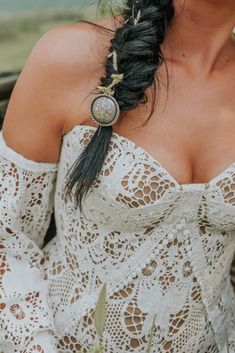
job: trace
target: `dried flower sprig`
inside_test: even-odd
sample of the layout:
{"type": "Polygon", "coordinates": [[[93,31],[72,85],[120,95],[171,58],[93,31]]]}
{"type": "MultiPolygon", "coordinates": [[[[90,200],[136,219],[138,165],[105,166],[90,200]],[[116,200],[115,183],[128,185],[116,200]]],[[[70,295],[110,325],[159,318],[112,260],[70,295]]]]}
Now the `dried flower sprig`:
{"type": "Polygon", "coordinates": [[[116,50],[113,51],[108,55],[108,59],[109,58],[113,57],[113,66],[114,70],[118,72],[117,56],[117,54],[116,50]]]}
{"type": "Polygon", "coordinates": [[[139,21],[141,17],[141,10],[139,9],[135,18],[135,7],[136,3],[140,2],[139,1],[135,1],[132,6],[132,16],[134,25],[136,25],[139,21]]]}
{"type": "MultiPolygon", "coordinates": [[[[104,350],[104,346],[102,340],[102,335],[104,331],[107,317],[107,293],[106,284],[104,284],[101,289],[99,295],[98,300],[96,304],[94,316],[94,322],[95,326],[98,336],[98,342],[94,344],[94,345],[91,352],[89,353],[105,353],[104,350]]],[[[151,348],[153,339],[155,323],[156,321],[157,314],[155,314],[153,320],[149,336],[146,353],[151,353],[151,348]]],[[[79,352],[77,353],[81,353],[83,352],[79,352]]]]}
{"type": "Polygon", "coordinates": [[[111,76],[113,80],[111,84],[110,85],[106,87],[107,86],[97,86],[97,88],[101,94],[105,94],[113,96],[115,92],[114,91],[112,88],[117,84],[123,80],[124,75],[122,74],[112,74],[111,76]]]}
{"type": "Polygon", "coordinates": [[[152,340],[153,340],[154,328],[157,314],[155,313],[153,320],[151,329],[149,338],[148,342],[147,349],[146,353],[150,353],[151,352],[152,340]]]}

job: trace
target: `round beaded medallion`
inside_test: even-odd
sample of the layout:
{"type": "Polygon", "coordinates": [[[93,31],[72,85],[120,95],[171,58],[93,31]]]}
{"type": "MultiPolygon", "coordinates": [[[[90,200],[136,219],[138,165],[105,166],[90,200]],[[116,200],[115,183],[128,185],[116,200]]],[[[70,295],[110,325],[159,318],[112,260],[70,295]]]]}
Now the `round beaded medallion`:
{"type": "Polygon", "coordinates": [[[92,120],[102,126],[109,126],[114,124],[118,120],[120,112],[120,109],[118,104],[115,98],[109,95],[104,94],[100,94],[102,95],[99,95],[92,101],[91,106],[91,114],[92,120]]]}

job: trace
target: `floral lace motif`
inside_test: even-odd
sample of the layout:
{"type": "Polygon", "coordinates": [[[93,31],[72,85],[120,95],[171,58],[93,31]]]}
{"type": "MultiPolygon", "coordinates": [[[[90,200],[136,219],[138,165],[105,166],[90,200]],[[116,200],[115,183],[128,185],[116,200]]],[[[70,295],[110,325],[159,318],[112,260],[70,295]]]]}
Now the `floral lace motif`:
{"type": "Polygon", "coordinates": [[[100,174],[84,200],[81,214],[73,205],[73,199],[66,204],[64,196],[64,187],[68,170],[91,138],[96,128],[85,126],[77,126],[64,137],[55,198],[55,209],[57,228],[57,238],[47,245],[44,251],[45,257],[44,267],[45,277],[50,283],[50,302],[54,316],[58,336],[57,347],[59,353],[83,351],[88,352],[96,336],[93,319],[94,308],[101,284],[106,282],[108,291],[107,314],[107,321],[103,337],[106,353],[145,352],[152,320],[156,311],[157,315],[152,351],[164,353],[216,353],[225,351],[229,336],[230,352],[235,352],[233,348],[235,327],[233,321],[235,316],[234,295],[229,279],[229,272],[235,248],[235,164],[208,185],[186,185],[183,189],[160,164],[142,149],[130,141],[116,134],[112,136],[109,151],[100,174]]]}
{"type": "Polygon", "coordinates": [[[93,317],[95,305],[101,285],[106,282],[108,292],[106,325],[103,337],[106,353],[145,353],[154,314],[157,313],[152,350],[153,353],[227,353],[227,343],[231,353],[235,353],[235,301],[229,273],[235,249],[235,163],[208,184],[180,186],[161,165],[142,149],[130,141],[116,134],[112,136],[108,154],[100,174],[84,200],[81,212],[74,208],[73,200],[65,202],[64,189],[68,170],[91,138],[96,128],[81,125],[65,135],[57,174],[55,166],[28,161],[5,146],[0,137],[0,205],[2,213],[0,220],[1,233],[0,256],[0,352],[9,353],[88,353],[96,336],[93,317]],[[42,251],[41,248],[52,210],[56,174],[55,207],[57,235],[42,251]]]}
{"type": "Polygon", "coordinates": [[[55,185],[56,165],[52,164],[37,163],[26,159],[7,147],[1,133],[0,138],[0,208],[1,212],[0,219],[0,353],[51,353],[56,351],[53,335],[55,330],[51,311],[48,305],[48,285],[43,279],[40,261],[43,255],[41,248],[50,219],[54,204],[53,200],[55,185]]]}

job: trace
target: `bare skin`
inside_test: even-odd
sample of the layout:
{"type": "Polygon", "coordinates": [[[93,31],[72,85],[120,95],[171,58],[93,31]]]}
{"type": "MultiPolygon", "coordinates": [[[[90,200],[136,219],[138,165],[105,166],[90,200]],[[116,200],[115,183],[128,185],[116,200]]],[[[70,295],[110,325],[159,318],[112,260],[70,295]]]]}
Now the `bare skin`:
{"type": "MultiPolygon", "coordinates": [[[[163,83],[157,93],[158,105],[149,122],[144,126],[136,127],[146,120],[150,111],[151,101],[151,89],[146,90],[149,97],[149,103],[123,115],[122,119],[114,127],[114,131],[133,141],[144,149],[163,165],[179,184],[200,183],[207,183],[235,161],[235,101],[234,97],[235,87],[235,45],[230,35],[235,23],[235,0],[174,0],[176,14],[163,47],[170,76],[170,84],[168,98],[166,105],[166,89],[163,83]]],[[[73,24],[51,30],[39,41],[29,58],[13,93],[4,124],[3,131],[7,144],[26,157],[41,162],[55,162],[59,160],[62,136],[78,124],[97,126],[90,120],[89,105],[94,96],[89,93],[97,86],[104,72],[103,63],[107,54],[110,37],[100,34],[91,26],[84,24],[73,24]]],[[[114,18],[109,18],[96,22],[114,29],[114,18]]],[[[162,66],[158,74],[161,82],[166,82],[166,69],[162,66]]]]}

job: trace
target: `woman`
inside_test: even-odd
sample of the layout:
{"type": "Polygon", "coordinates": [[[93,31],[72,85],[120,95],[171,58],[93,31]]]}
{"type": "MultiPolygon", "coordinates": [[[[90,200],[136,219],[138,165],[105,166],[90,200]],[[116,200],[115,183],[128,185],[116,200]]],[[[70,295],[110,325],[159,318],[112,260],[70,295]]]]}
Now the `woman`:
{"type": "Polygon", "coordinates": [[[229,272],[235,248],[235,200],[234,196],[235,168],[235,102],[234,97],[235,45],[232,33],[235,20],[235,0],[151,0],[141,1],[129,0],[122,15],[95,22],[108,30],[86,23],[57,28],[47,33],[34,48],[15,87],[6,116],[1,139],[1,324],[1,348],[4,353],[13,352],[89,352],[97,338],[94,322],[94,309],[102,283],[107,285],[107,319],[102,339],[105,353],[145,352],[153,319],[157,315],[153,331],[152,352],[196,353],[235,352],[235,300],[229,277],[229,272]],[[58,235],[40,251],[54,204],[58,235]],[[111,107],[103,114],[109,103],[111,107]]]}

